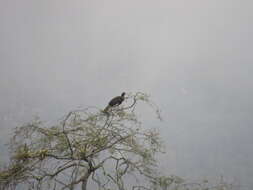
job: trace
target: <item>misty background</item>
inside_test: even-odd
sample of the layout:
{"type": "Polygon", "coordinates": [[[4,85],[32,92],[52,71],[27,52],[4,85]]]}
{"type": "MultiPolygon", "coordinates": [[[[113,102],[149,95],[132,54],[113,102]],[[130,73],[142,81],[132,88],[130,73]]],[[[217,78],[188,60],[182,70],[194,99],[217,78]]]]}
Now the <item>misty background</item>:
{"type": "Polygon", "coordinates": [[[253,1],[249,0],[109,0],[45,0],[41,1],[27,0],[0,0],[0,152],[0,165],[8,159],[8,151],[5,145],[15,127],[38,116],[44,121],[56,121],[69,111],[80,106],[96,106],[103,109],[111,98],[124,92],[135,92],[139,91],[148,93],[162,111],[164,122],[156,122],[145,109],[142,115],[146,127],[155,127],[159,129],[166,146],[167,153],[159,159],[160,166],[168,174],[178,175],[190,179],[219,179],[221,175],[226,179],[241,186],[241,190],[253,188],[253,127],[253,90],[252,85],[253,57],[253,1]]]}

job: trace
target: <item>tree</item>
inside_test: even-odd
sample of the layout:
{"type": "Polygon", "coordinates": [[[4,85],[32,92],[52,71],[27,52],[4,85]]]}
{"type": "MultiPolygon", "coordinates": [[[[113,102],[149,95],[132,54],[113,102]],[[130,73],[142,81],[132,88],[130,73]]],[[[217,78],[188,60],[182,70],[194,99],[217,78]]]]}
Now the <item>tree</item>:
{"type": "MultiPolygon", "coordinates": [[[[137,102],[142,101],[151,105],[147,95],[142,93],[136,93],[128,96],[128,100],[132,100],[132,103],[126,107],[116,107],[110,110],[110,115],[105,114],[100,110],[92,111],[93,108],[71,111],[57,124],[49,127],[44,125],[44,123],[36,119],[29,123],[15,129],[14,134],[9,145],[11,155],[11,160],[9,166],[2,169],[0,173],[0,183],[2,188],[14,189],[18,185],[24,185],[31,189],[79,189],[86,190],[88,180],[92,180],[98,187],[98,189],[114,189],[123,190],[127,188],[137,189],[144,188],[144,179],[147,183],[154,181],[157,174],[155,170],[156,166],[155,155],[162,151],[161,141],[159,137],[159,133],[155,130],[144,130],[135,113],[135,109],[137,102]],[[124,183],[129,180],[137,182],[131,185],[124,183]]],[[[159,111],[156,110],[159,117],[159,111]]]]}
{"type": "Polygon", "coordinates": [[[137,103],[141,101],[150,105],[156,112],[159,119],[161,119],[159,110],[151,102],[146,94],[140,93],[127,95],[125,106],[114,107],[106,114],[101,110],[91,107],[84,109],[72,111],[65,116],[55,125],[47,126],[37,118],[28,123],[16,128],[9,144],[11,157],[9,165],[0,169],[0,190],[16,189],[18,187],[23,187],[30,190],[34,189],[38,190],[51,189],[56,190],[60,189],[72,190],[77,189],[86,190],[88,181],[92,186],[96,185],[98,190],[188,190],[192,189],[207,190],[211,189],[222,190],[232,189],[228,185],[223,182],[215,186],[209,185],[206,181],[203,183],[186,183],[182,178],[175,176],[162,176],[157,169],[157,162],[155,158],[157,154],[163,152],[163,146],[157,130],[153,129],[143,129],[142,124],[138,119],[135,110],[137,103]]]}

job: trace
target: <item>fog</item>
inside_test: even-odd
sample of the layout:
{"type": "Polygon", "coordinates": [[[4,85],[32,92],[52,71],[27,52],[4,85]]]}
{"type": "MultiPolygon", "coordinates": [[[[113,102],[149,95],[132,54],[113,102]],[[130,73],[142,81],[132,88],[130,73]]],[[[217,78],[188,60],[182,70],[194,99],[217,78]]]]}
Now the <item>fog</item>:
{"type": "Polygon", "coordinates": [[[30,120],[37,115],[44,121],[55,121],[60,118],[67,112],[79,106],[95,106],[103,108],[111,97],[120,95],[122,91],[131,92],[147,92],[162,110],[163,122],[155,122],[146,116],[146,127],[156,127],[160,130],[168,151],[160,160],[161,167],[167,168],[166,172],[192,179],[212,178],[217,180],[221,175],[229,180],[242,185],[241,189],[253,189],[253,131],[252,127],[253,99],[252,77],[253,65],[253,22],[252,1],[248,0],[237,1],[233,0],[149,0],[77,0],[73,1],[61,0],[45,0],[41,1],[27,0],[0,0],[0,124],[1,128],[0,141],[0,160],[2,164],[7,158],[8,153],[5,145],[14,127],[30,120]]]}

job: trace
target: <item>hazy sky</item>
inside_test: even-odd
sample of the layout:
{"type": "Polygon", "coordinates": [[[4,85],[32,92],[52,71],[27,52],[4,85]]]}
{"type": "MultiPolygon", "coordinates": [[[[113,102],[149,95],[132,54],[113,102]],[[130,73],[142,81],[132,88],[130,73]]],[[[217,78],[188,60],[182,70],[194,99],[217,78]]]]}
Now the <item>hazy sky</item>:
{"type": "MultiPolygon", "coordinates": [[[[0,123],[1,129],[0,148],[3,150],[12,129],[16,126],[30,120],[34,115],[39,115],[45,121],[55,121],[70,110],[80,106],[94,105],[103,108],[109,99],[123,91],[129,92],[146,91],[160,107],[164,118],[162,123],[146,122],[160,129],[167,148],[167,153],[161,161],[161,165],[168,168],[167,173],[183,176],[192,179],[208,177],[215,178],[221,175],[245,185],[244,189],[253,189],[253,125],[253,75],[253,4],[253,0],[113,0],[0,0],[0,123]]],[[[6,151],[2,151],[0,157],[2,161],[6,158],[6,151]]]]}

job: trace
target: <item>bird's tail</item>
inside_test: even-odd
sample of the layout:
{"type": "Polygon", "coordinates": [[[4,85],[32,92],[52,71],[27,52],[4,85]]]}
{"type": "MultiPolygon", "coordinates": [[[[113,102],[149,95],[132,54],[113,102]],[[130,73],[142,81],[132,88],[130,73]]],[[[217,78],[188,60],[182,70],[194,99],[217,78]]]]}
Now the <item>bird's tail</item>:
{"type": "Polygon", "coordinates": [[[110,105],[106,106],[106,107],[103,111],[103,112],[108,113],[108,111],[110,107],[110,105]]]}

